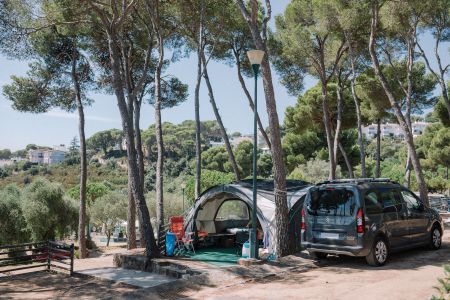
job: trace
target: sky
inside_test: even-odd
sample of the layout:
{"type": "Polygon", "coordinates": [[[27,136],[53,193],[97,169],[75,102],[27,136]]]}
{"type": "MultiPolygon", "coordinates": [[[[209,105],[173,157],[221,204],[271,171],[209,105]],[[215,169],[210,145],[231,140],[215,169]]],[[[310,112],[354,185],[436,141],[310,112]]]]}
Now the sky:
{"type": "MultiPolygon", "coordinates": [[[[0,149],[7,148],[14,150],[23,149],[28,144],[34,144],[50,146],[62,144],[68,145],[74,136],[78,136],[78,118],[76,113],[69,113],[55,109],[43,114],[22,113],[13,110],[9,101],[0,93],[0,149]]],[[[212,61],[208,64],[208,70],[217,104],[224,124],[228,132],[240,132],[245,134],[253,132],[253,122],[252,113],[241,87],[236,74],[236,68],[212,61]]],[[[189,95],[187,101],[176,107],[162,111],[162,122],[171,122],[177,124],[185,120],[194,119],[194,90],[196,78],[196,56],[192,55],[171,65],[168,69],[166,74],[174,75],[189,86],[189,95]]],[[[91,106],[85,108],[86,122],[85,127],[87,138],[98,131],[114,128],[121,128],[120,115],[114,95],[96,94],[91,93],[89,97],[95,101],[91,106]]],[[[8,60],[0,54],[0,87],[11,82],[11,75],[21,76],[25,75],[28,68],[28,61],[8,60]]],[[[283,122],[286,107],[294,105],[296,101],[296,97],[288,95],[286,90],[280,83],[276,72],[272,69],[273,81],[280,122],[283,122]]],[[[215,120],[204,81],[202,82],[200,100],[200,114],[201,120],[215,120]]],[[[154,108],[146,103],[141,110],[141,128],[145,129],[154,122],[154,108]]],[[[258,110],[264,126],[268,126],[268,122],[263,93],[262,81],[259,80],[258,89],[259,93],[258,110]]],[[[272,2],[272,8],[273,16],[283,13],[290,0],[277,0],[272,2]]],[[[422,42],[426,52],[432,51],[433,41],[429,34],[425,34],[422,42]]],[[[311,77],[307,77],[304,82],[305,90],[315,85],[317,81],[311,77]]],[[[445,63],[449,63],[448,50],[444,47],[442,53],[445,63]]],[[[253,78],[246,79],[249,90],[253,91],[253,78]]],[[[271,27],[275,26],[272,17],[271,27]]]]}

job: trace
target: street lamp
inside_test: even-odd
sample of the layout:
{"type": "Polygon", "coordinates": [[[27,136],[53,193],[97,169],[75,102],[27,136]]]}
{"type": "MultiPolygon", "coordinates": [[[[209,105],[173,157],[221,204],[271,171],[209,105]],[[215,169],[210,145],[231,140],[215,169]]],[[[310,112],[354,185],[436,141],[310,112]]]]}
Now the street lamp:
{"type": "Polygon", "coordinates": [[[182,204],[183,212],[183,216],[185,212],[185,205],[184,194],[186,186],[187,185],[183,182],[181,185],[182,191],[182,198],[183,202],[182,204]]]}
{"type": "Polygon", "coordinates": [[[250,232],[250,258],[258,259],[258,251],[257,228],[257,115],[258,117],[257,108],[257,79],[260,66],[264,56],[266,52],[259,50],[251,50],[247,51],[247,55],[252,66],[255,81],[254,86],[254,122],[253,145],[253,198],[252,221],[252,228],[250,232]]]}

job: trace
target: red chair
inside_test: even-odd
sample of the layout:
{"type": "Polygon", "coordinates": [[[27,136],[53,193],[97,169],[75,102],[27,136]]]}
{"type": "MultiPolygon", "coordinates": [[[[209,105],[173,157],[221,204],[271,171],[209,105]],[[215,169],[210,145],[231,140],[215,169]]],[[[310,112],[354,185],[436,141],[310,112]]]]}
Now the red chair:
{"type": "Polygon", "coordinates": [[[194,240],[193,237],[193,233],[186,233],[184,229],[184,217],[182,216],[173,216],[169,218],[170,224],[171,232],[175,234],[176,238],[176,241],[175,245],[178,250],[178,254],[182,253],[184,249],[191,250],[195,253],[195,252],[193,244],[194,240]]]}

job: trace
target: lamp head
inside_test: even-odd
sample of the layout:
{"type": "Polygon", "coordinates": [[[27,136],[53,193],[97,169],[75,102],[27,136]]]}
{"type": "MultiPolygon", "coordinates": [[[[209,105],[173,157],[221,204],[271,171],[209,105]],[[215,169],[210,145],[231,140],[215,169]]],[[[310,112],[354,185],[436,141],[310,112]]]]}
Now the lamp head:
{"type": "Polygon", "coordinates": [[[248,52],[247,50],[247,55],[252,66],[253,65],[260,65],[264,57],[265,53],[264,51],[260,50],[249,50],[248,52]]]}

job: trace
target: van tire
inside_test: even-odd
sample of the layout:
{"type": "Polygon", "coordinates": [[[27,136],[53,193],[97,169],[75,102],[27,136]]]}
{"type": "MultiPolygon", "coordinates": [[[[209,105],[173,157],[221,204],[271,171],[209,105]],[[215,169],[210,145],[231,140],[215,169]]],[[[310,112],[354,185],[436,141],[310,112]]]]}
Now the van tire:
{"type": "Polygon", "coordinates": [[[328,254],[327,253],[319,252],[314,252],[316,251],[312,252],[313,251],[309,252],[309,255],[315,260],[326,259],[328,254]]]}
{"type": "Polygon", "coordinates": [[[381,237],[376,237],[372,246],[370,253],[365,257],[368,264],[372,266],[383,266],[386,262],[387,261],[389,256],[389,252],[388,243],[387,243],[385,238],[381,237]]]}
{"type": "Polygon", "coordinates": [[[441,231],[439,226],[435,224],[431,229],[430,240],[429,248],[432,250],[439,250],[442,244],[442,231],[441,231]]]}

